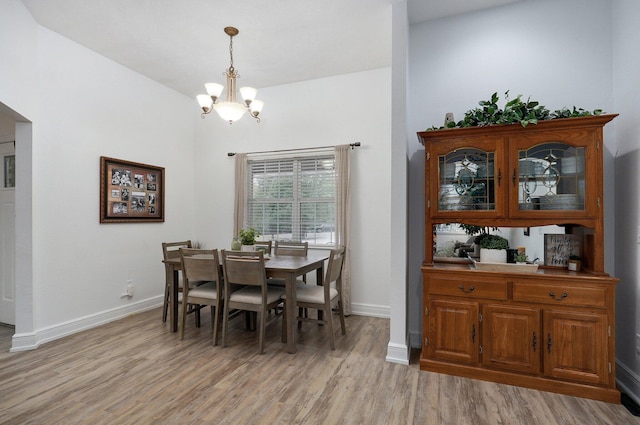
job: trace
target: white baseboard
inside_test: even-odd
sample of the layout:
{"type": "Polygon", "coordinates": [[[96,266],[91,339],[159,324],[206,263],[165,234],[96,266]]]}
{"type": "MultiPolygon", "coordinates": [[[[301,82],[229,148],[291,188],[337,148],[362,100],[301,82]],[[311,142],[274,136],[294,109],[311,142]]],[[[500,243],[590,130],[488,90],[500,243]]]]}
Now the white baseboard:
{"type": "Polygon", "coordinates": [[[55,340],[120,319],[132,314],[141,312],[161,306],[163,302],[163,296],[158,296],[149,299],[131,303],[124,306],[119,307],[52,326],[40,329],[32,333],[15,334],[12,339],[12,345],[11,352],[16,352],[36,349],[41,344],[55,340]]]}
{"type": "Polygon", "coordinates": [[[352,303],[351,307],[352,311],[352,314],[357,315],[373,317],[384,318],[390,318],[390,306],[384,306],[364,304],[352,303]]]}
{"type": "Polygon", "coordinates": [[[636,404],[640,405],[640,377],[633,371],[618,361],[616,361],[616,372],[617,370],[616,382],[619,390],[620,390],[629,396],[636,404]]]}
{"type": "Polygon", "coordinates": [[[403,345],[395,343],[389,343],[387,347],[387,351],[386,360],[388,362],[401,364],[405,365],[409,365],[410,355],[409,351],[409,347],[405,344],[403,345]]]}
{"type": "MultiPolygon", "coordinates": [[[[147,299],[109,310],[48,327],[40,329],[32,333],[15,334],[12,339],[12,345],[11,352],[16,352],[36,349],[41,344],[55,340],[123,318],[129,315],[156,308],[162,305],[163,299],[162,295],[147,299]]],[[[390,307],[355,303],[357,304],[352,304],[352,314],[366,316],[384,318],[390,318],[390,307]]],[[[398,358],[407,357],[406,353],[398,358]]]]}

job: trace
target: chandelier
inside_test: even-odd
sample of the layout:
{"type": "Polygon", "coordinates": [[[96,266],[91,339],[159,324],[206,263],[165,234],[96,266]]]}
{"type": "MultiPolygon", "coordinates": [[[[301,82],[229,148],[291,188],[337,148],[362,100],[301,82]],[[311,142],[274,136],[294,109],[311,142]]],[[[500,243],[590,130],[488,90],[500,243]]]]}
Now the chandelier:
{"type": "Polygon", "coordinates": [[[225,27],[224,31],[230,38],[229,53],[230,51],[230,66],[224,73],[227,78],[227,84],[226,101],[217,101],[224,88],[223,84],[211,83],[204,84],[208,94],[201,94],[196,97],[203,111],[201,118],[215,110],[221,118],[227,121],[231,124],[243,117],[244,113],[248,111],[251,116],[260,122],[259,115],[264,105],[263,101],[255,99],[257,90],[250,87],[241,87],[240,91],[244,104],[236,101],[236,79],[239,75],[234,67],[233,60],[233,37],[239,34],[238,28],[230,27],[225,27]]]}

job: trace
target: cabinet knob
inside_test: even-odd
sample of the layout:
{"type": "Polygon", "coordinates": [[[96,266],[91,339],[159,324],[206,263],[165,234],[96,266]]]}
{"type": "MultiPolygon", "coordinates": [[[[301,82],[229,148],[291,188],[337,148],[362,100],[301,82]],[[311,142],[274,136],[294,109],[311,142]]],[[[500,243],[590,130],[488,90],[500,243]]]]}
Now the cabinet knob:
{"type": "Polygon", "coordinates": [[[555,300],[558,301],[560,301],[568,297],[568,294],[565,292],[562,293],[560,297],[556,297],[555,293],[552,290],[550,293],[549,291],[549,296],[555,300]]]}
{"type": "Polygon", "coordinates": [[[463,285],[459,285],[458,288],[464,293],[470,293],[474,291],[475,288],[472,284],[467,290],[463,285]]]}

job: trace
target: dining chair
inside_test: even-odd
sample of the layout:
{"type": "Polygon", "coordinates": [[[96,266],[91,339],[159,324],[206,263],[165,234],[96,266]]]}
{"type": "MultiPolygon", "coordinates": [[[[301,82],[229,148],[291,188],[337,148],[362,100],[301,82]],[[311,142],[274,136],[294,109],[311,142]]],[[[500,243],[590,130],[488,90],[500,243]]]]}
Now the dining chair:
{"type": "MultiPolygon", "coordinates": [[[[308,242],[295,242],[275,241],[274,255],[305,256],[306,257],[308,253],[308,242]]],[[[269,279],[268,283],[269,285],[285,287],[284,279],[269,279]]],[[[297,284],[298,283],[306,284],[306,275],[303,275],[302,278],[297,280],[297,284]]]]}
{"type": "MultiPolygon", "coordinates": [[[[299,324],[304,321],[326,324],[328,329],[331,349],[335,351],[335,340],[333,328],[332,308],[335,304],[340,320],[342,335],[346,334],[342,296],[342,272],[344,263],[345,249],[346,248],[342,247],[331,251],[328,261],[327,269],[322,286],[316,285],[310,285],[298,286],[296,289],[296,294],[298,310],[303,309],[314,309],[324,314],[318,314],[318,318],[314,318],[299,314],[296,319],[299,324]]],[[[283,320],[282,333],[286,332],[286,314],[283,320]]],[[[288,302],[284,296],[285,303],[288,302]]]]}
{"type": "Polygon", "coordinates": [[[220,274],[220,264],[217,250],[180,248],[180,253],[184,282],[182,296],[182,310],[180,326],[180,340],[184,339],[186,316],[190,305],[196,308],[206,305],[211,307],[213,346],[217,345],[217,337],[223,300],[222,289],[223,285],[220,274]]]}
{"type": "MultiPolygon", "coordinates": [[[[192,243],[189,239],[185,241],[175,242],[162,242],[163,259],[166,260],[180,257],[180,248],[192,248],[192,243]]],[[[162,321],[166,323],[170,301],[171,287],[172,283],[167,281],[165,284],[165,291],[162,317],[162,321]]],[[[179,272],[179,281],[178,285],[179,297],[181,296],[183,285],[183,281],[181,272],[179,272]]],[[[180,303],[180,298],[178,300],[180,303]]]]}
{"type": "Polygon", "coordinates": [[[269,255],[270,256],[272,252],[273,240],[268,240],[270,241],[255,241],[254,245],[257,251],[260,248],[264,248],[266,252],[265,251],[265,255],[269,255]]]}
{"type": "Polygon", "coordinates": [[[257,327],[259,334],[259,353],[264,354],[265,327],[268,310],[272,309],[282,302],[281,297],[284,293],[284,288],[268,287],[263,252],[242,252],[221,250],[224,279],[224,311],[222,331],[222,347],[226,346],[229,315],[230,310],[235,309],[257,313],[258,319],[257,327]],[[232,285],[242,285],[241,289],[231,292],[232,285]]]}
{"type": "MultiPolygon", "coordinates": [[[[308,242],[276,241],[275,242],[274,255],[307,256],[308,252],[308,242]]],[[[284,279],[274,278],[269,278],[267,282],[268,285],[279,287],[286,287],[284,279]]],[[[296,280],[296,285],[298,286],[306,284],[306,274],[296,280]]],[[[276,314],[281,314],[277,307],[275,310],[276,314]]],[[[300,308],[300,314],[303,314],[303,310],[300,308]]]]}

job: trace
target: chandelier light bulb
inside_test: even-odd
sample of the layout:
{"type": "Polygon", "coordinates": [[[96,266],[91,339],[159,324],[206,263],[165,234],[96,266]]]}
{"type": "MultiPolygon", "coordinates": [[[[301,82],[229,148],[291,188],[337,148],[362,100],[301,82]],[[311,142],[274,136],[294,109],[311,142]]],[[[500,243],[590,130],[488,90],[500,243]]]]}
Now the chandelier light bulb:
{"type": "Polygon", "coordinates": [[[241,87],[240,90],[241,95],[247,106],[251,105],[251,103],[255,98],[257,91],[255,88],[249,87],[241,87]]]}
{"type": "Polygon", "coordinates": [[[206,83],[205,86],[207,92],[210,97],[215,100],[219,97],[222,92],[224,88],[224,86],[220,84],[216,83],[206,83]]]}

